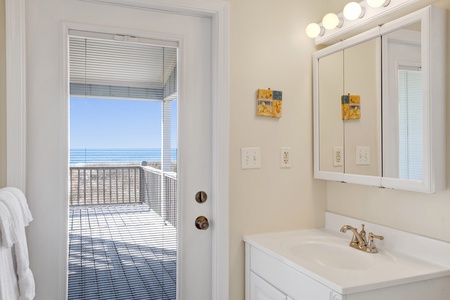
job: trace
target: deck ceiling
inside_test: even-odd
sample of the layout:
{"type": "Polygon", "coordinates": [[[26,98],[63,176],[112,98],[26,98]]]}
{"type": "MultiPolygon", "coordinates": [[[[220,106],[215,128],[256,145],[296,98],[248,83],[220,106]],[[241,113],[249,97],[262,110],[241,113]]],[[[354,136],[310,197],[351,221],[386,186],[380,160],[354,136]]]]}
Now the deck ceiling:
{"type": "Polygon", "coordinates": [[[69,36],[70,73],[71,95],[88,95],[114,97],[114,93],[126,97],[127,92],[133,98],[146,98],[158,100],[162,100],[176,91],[176,80],[177,48],[170,46],[141,42],[148,40],[114,35],[107,35],[109,39],[87,36],[69,36]]]}

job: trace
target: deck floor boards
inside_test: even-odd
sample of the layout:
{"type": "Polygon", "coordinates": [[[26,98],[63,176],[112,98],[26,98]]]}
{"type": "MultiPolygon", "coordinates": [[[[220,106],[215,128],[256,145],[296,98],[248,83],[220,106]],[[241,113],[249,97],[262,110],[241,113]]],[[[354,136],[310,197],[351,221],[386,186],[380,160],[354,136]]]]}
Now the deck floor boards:
{"type": "Polygon", "coordinates": [[[72,206],[70,210],[69,223],[69,259],[68,300],[93,300],[97,299],[118,300],[137,300],[142,299],[176,300],[176,230],[171,224],[166,225],[160,217],[145,204],[121,205],[72,206]]]}

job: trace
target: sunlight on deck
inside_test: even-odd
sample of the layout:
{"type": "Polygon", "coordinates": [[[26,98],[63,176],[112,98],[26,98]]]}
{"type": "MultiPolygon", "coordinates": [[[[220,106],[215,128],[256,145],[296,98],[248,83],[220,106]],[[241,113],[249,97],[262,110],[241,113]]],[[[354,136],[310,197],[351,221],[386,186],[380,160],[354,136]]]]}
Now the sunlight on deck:
{"type": "Polygon", "coordinates": [[[70,210],[69,223],[69,276],[68,299],[106,299],[111,300],[118,299],[122,300],[147,299],[169,300],[176,299],[176,229],[165,221],[145,204],[122,205],[71,206],[70,210]]]}

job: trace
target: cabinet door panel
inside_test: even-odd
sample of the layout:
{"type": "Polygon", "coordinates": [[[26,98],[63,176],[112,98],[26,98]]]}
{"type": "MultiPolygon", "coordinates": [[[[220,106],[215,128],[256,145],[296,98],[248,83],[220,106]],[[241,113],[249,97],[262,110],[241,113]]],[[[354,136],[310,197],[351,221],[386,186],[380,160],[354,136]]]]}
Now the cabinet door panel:
{"type": "Polygon", "coordinates": [[[251,294],[250,300],[287,300],[287,296],[260,277],[251,271],[250,278],[250,296],[251,294]]]}
{"type": "Polygon", "coordinates": [[[263,278],[272,285],[294,299],[299,300],[307,299],[322,300],[329,300],[330,298],[331,289],[288,265],[281,262],[276,258],[255,247],[251,247],[251,254],[250,265],[252,272],[263,278]]]}

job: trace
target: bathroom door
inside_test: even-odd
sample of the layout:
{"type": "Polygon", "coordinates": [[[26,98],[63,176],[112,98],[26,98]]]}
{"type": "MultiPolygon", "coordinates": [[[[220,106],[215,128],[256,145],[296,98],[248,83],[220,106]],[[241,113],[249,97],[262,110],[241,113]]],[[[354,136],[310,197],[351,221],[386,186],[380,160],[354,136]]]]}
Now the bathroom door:
{"type": "Polygon", "coordinates": [[[68,80],[67,30],[72,29],[141,36],[158,39],[179,41],[179,132],[179,163],[178,168],[179,216],[178,277],[177,281],[178,299],[190,299],[207,300],[212,299],[212,233],[214,225],[207,230],[198,230],[194,224],[197,216],[207,216],[211,221],[212,185],[212,147],[211,32],[211,18],[198,17],[82,1],[68,0],[34,0],[26,2],[27,105],[27,192],[34,219],[29,231],[31,264],[37,283],[37,299],[65,299],[67,263],[67,218],[68,170],[68,80]],[[200,204],[195,201],[197,191],[205,191],[209,197],[206,203],[200,204]]]}

